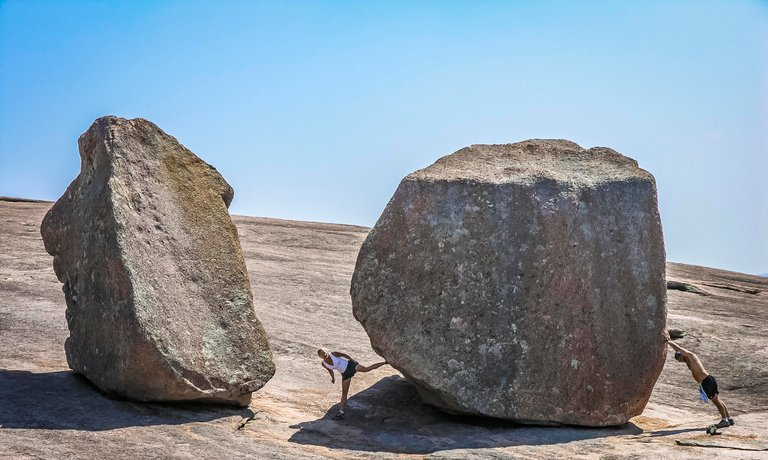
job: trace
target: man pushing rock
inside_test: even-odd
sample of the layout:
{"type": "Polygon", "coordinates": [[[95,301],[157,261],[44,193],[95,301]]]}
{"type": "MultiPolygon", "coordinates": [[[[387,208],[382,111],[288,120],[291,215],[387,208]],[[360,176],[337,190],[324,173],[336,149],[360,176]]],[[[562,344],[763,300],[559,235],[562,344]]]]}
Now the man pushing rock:
{"type": "Polygon", "coordinates": [[[719,428],[727,427],[734,425],[734,421],[729,415],[726,405],[720,400],[718,387],[716,379],[706,371],[697,355],[681,347],[672,341],[667,334],[665,335],[666,341],[675,351],[675,359],[680,362],[684,362],[691,372],[693,377],[700,385],[700,398],[705,403],[710,401],[717,407],[722,419],[715,426],[719,428]]]}

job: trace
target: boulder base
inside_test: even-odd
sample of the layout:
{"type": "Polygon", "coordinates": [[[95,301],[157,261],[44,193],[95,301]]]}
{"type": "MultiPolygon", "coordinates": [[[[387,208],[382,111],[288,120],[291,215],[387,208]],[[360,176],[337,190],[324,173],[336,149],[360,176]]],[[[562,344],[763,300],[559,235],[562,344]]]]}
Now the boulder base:
{"type": "Polygon", "coordinates": [[[584,149],[569,141],[535,140],[506,145],[474,145],[438,160],[435,164],[405,177],[360,250],[351,286],[354,314],[368,332],[373,348],[416,386],[425,401],[452,412],[503,418],[525,423],[600,426],[621,424],[643,411],[663,365],[666,312],[665,257],[654,179],[633,160],[606,148],[584,149]]]}
{"type": "Polygon", "coordinates": [[[234,192],[218,172],[148,120],[138,119],[129,120],[110,116],[99,118],[79,140],[82,171],[47,214],[41,228],[46,250],[54,256],[54,269],[63,286],[67,304],[66,317],[71,335],[64,345],[69,366],[110,395],[144,401],[204,401],[248,405],[252,392],[262,387],[276,371],[265,332],[255,314],[248,276],[236,230],[227,211],[234,192]]]}

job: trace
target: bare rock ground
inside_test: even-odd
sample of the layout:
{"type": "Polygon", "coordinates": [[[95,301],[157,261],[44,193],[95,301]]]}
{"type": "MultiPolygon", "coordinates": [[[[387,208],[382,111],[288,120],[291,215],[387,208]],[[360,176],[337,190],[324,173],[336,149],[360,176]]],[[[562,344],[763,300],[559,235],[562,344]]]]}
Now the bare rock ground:
{"type": "Polygon", "coordinates": [[[448,415],[421,403],[415,390],[389,367],[354,377],[347,420],[335,421],[328,417],[341,392],[320,367],[314,351],[319,346],[345,351],[366,364],[377,359],[361,326],[353,319],[348,290],[357,252],[369,229],[360,227],[235,216],[251,280],[256,310],[273,344],[277,373],[245,409],[191,405],[142,404],[108,399],[67,368],[63,345],[67,334],[64,298],[39,234],[40,221],[52,203],[0,200],[0,458],[367,458],[371,457],[436,458],[766,458],[768,446],[768,279],[701,267],[669,263],[669,327],[682,345],[695,351],[720,382],[723,398],[738,423],[712,438],[702,431],[718,419],[714,406],[698,404],[696,386],[685,366],[668,358],[645,413],[623,426],[603,429],[535,427],[448,415]],[[715,444],[711,447],[681,446],[686,443],[715,444]]]}

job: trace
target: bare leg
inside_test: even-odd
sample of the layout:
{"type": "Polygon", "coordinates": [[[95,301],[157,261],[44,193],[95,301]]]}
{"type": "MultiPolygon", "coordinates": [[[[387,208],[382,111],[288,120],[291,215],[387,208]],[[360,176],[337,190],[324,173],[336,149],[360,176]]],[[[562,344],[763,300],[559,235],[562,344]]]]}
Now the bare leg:
{"type": "Polygon", "coordinates": [[[347,379],[342,381],[342,395],[341,400],[340,411],[344,411],[346,406],[349,388],[351,383],[351,378],[347,379]]]}
{"type": "Polygon", "coordinates": [[[718,410],[723,420],[729,418],[729,416],[726,405],[720,400],[719,395],[715,395],[711,400],[718,410]]]}
{"type": "Polygon", "coordinates": [[[389,364],[385,361],[383,362],[377,363],[370,366],[364,366],[358,363],[355,369],[357,373],[358,372],[368,372],[372,370],[376,369],[384,365],[389,364]]]}

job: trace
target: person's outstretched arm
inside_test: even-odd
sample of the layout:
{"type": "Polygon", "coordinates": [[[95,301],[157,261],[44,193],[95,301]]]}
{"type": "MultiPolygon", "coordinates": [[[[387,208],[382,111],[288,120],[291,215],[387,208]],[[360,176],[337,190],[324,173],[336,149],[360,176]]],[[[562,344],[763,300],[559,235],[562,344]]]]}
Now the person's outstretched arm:
{"type": "Polygon", "coordinates": [[[668,340],[667,342],[674,350],[679,352],[683,354],[683,355],[688,354],[692,353],[691,352],[678,345],[674,342],[672,340],[668,340]]]}

